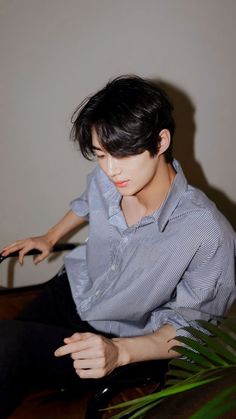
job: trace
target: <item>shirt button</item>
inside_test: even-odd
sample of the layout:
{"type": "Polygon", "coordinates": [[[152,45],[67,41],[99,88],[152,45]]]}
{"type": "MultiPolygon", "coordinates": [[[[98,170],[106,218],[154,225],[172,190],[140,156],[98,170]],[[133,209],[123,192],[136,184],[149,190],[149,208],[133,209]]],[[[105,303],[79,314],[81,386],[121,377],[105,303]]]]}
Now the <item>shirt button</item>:
{"type": "Polygon", "coordinates": [[[127,243],[128,242],[128,238],[126,236],[123,240],[124,243],[127,243]]]}
{"type": "Polygon", "coordinates": [[[111,270],[114,271],[116,270],[116,265],[114,263],[111,267],[111,270]]]}

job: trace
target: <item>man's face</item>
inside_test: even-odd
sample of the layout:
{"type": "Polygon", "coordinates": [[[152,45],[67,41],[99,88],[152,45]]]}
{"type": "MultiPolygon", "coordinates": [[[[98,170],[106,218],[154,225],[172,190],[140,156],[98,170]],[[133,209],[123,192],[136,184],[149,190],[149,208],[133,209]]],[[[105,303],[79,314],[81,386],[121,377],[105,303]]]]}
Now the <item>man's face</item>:
{"type": "Polygon", "coordinates": [[[102,148],[98,140],[98,137],[95,129],[92,129],[92,142],[95,154],[99,165],[103,171],[116,187],[123,196],[130,196],[135,195],[140,192],[151,183],[157,173],[158,161],[159,160],[158,155],[151,157],[149,151],[145,151],[141,154],[119,158],[111,156],[107,151],[102,148]]]}

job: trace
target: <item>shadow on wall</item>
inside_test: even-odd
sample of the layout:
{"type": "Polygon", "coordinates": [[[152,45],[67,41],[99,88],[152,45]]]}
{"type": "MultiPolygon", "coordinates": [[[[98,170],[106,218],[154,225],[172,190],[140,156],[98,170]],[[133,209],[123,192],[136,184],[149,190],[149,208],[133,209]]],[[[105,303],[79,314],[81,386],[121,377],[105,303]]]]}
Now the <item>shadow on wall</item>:
{"type": "Polygon", "coordinates": [[[199,162],[195,160],[194,151],[195,121],[194,120],[195,107],[187,94],[174,86],[162,80],[153,80],[158,82],[167,92],[175,106],[174,116],[176,121],[176,131],[174,139],[174,155],[176,159],[180,161],[189,183],[201,189],[209,198],[215,202],[218,208],[227,218],[236,231],[236,219],[235,215],[236,211],[236,203],[229,199],[229,198],[225,193],[209,184],[206,178],[203,170],[199,162]]]}

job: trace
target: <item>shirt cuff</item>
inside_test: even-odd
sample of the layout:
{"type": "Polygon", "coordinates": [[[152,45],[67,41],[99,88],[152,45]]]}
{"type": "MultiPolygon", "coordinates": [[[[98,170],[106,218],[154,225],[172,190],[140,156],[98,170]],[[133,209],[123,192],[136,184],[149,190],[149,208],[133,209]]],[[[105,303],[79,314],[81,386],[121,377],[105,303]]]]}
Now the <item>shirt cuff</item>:
{"type": "Polygon", "coordinates": [[[205,313],[204,314],[199,311],[195,310],[191,310],[185,309],[181,310],[177,311],[172,309],[165,309],[159,310],[153,312],[151,316],[151,320],[153,332],[158,330],[166,324],[170,324],[175,328],[176,332],[176,336],[184,336],[191,337],[191,334],[183,328],[191,326],[206,333],[209,333],[203,330],[203,328],[198,324],[197,320],[203,319],[207,321],[211,320],[211,316],[205,313]]]}

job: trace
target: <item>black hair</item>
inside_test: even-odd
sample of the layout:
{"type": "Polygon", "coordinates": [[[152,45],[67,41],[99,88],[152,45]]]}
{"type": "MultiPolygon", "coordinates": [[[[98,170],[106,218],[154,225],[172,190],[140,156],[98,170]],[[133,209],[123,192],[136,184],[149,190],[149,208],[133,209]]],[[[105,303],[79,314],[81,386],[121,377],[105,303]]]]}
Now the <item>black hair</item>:
{"type": "Polygon", "coordinates": [[[91,160],[94,155],[94,150],[92,144],[92,126],[96,130],[101,147],[110,154],[116,157],[124,157],[141,153],[148,150],[151,156],[156,156],[159,146],[158,140],[160,131],[164,129],[168,129],[171,137],[171,144],[165,152],[165,158],[167,163],[173,161],[172,152],[172,141],[175,129],[175,122],[172,115],[173,107],[165,92],[155,83],[137,76],[120,76],[107,83],[106,86],[95,94],[86,98],[78,107],[72,116],[72,120],[73,125],[71,130],[70,137],[74,142],[79,144],[81,152],[86,159],[91,160]]]}

